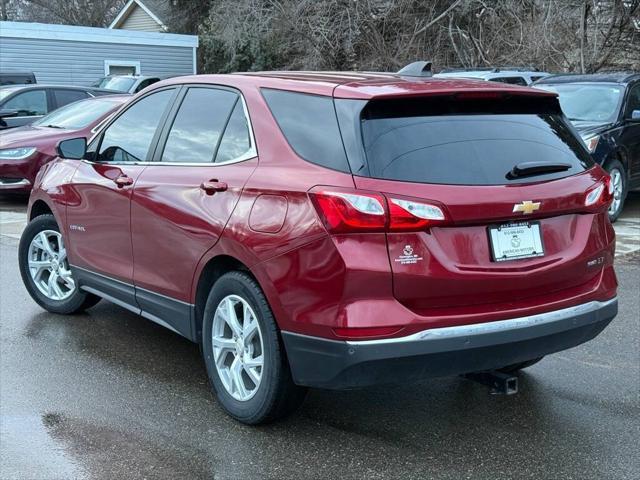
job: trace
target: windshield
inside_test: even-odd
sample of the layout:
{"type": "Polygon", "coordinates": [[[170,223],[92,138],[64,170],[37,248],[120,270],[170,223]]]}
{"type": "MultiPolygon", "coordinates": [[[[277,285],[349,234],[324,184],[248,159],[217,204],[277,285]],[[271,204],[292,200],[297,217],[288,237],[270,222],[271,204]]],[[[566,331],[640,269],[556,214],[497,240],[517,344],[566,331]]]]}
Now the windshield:
{"type": "Polygon", "coordinates": [[[610,84],[592,84],[537,85],[534,87],[553,92],[558,94],[562,110],[571,121],[580,121],[598,123],[607,123],[616,121],[623,91],[621,86],[610,84]]]}
{"type": "Polygon", "coordinates": [[[136,80],[135,78],[127,77],[105,77],[98,83],[97,87],[107,89],[119,91],[124,92],[128,92],[134,84],[136,80]]]}
{"type": "Polygon", "coordinates": [[[18,89],[15,88],[2,88],[4,89],[0,89],[0,101],[4,100],[7,97],[13,93],[18,89]]]}
{"type": "Polygon", "coordinates": [[[86,127],[96,121],[116,107],[119,103],[113,101],[98,99],[89,99],[73,103],[56,110],[33,123],[33,125],[69,129],[81,129],[86,127]]]}

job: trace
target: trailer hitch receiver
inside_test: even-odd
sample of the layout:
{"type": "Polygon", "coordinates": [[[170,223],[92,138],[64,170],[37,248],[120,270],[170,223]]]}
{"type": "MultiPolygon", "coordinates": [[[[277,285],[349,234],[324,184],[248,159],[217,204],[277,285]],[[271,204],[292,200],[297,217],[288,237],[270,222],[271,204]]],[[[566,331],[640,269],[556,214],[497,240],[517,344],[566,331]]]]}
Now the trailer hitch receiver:
{"type": "Polygon", "coordinates": [[[496,395],[512,395],[518,393],[518,377],[497,371],[484,371],[482,372],[476,372],[463,375],[463,377],[474,381],[489,387],[490,389],[490,393],[496,395]]]}

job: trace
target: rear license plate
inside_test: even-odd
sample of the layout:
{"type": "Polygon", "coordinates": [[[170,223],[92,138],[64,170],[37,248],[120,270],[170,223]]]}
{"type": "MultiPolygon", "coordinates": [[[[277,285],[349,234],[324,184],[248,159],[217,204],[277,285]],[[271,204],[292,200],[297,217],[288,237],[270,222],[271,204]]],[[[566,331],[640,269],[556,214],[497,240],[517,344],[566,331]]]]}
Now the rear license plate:
{"type": "Polygon", "coordinates": [[[489,236],[491,245],[492,259],[497,262],[535,257],[544,256],[544,249],[539,222],[521,222],[489,227],[489,236]]]}

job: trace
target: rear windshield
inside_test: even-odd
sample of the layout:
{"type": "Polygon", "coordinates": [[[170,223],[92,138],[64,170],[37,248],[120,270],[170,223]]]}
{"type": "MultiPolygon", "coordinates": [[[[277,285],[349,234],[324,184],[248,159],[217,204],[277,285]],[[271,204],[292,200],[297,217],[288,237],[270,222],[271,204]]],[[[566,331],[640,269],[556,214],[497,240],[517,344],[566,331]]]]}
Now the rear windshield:
{"type": "Polygon", "coordinates": [[[531,182],[561,178],[581,172],[593,164],[581,141],[576,137],[560,112],[555,98],[539,98],[535,99],[487,100],[455,100],[451,99],[374,101],[367,104],[361,114],[361,128],[369,176],[383,179],[424,183],[472,185],[492,185],[531,182]],[[510,174],[514,167],[525,162],[545,162],[567,165],[565,170],[513,178],[510,174]]]}
{"type": "Polygon", "coordinates": [[[127,77],[104,77],[98,84],[93,86],[100,88],[118,91],[123,92],[128,92],[137,80],[135,78],[127,77]]]}

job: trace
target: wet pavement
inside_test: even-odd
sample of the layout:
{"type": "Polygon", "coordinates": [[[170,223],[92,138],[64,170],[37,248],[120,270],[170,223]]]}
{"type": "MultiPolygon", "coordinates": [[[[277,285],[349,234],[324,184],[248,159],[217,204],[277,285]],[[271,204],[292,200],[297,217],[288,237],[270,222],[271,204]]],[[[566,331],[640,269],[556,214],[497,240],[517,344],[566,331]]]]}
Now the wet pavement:
{"type": "MultiPolygon", "coordinates": [[[[17,266],[18,216],[24,212],[19,203],[0,205],[0,383],[0,479],[146,479],[361,478],[427,478],[638,479],[640,469],[638,446],[640,423],[640,254],[621,255],[617,259],[620,288],[620,315],[597,339],[577,348],[548,357],[521,376],[519,394],[507,397],[489,395],[485,387],[456,377],[391,388],[385,387],[346,392],[312,390],[300,410],[288,420],[264,427],[246,427],[225,416],[210,393],[197,346],[163,328],[103,300],[87,313],[68,317],[46,313],[31,300],[21,283],[17,266]]],[[[634,226],[636,196],[625,218],[634,226]]],[[[640,240],[631,229],[629,245],[640,240]]]]}

